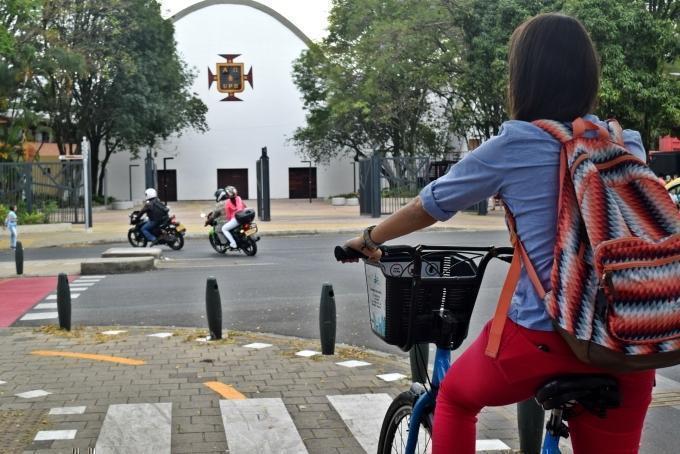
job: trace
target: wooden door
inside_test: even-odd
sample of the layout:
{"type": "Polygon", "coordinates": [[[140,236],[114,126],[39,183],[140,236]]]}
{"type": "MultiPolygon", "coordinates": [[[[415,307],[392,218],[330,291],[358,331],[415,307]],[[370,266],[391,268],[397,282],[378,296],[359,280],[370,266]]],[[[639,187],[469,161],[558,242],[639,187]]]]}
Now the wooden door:
{"type": "Polygon", "coordinates": [[[177,185],[176,172],[175,168],[170,170],[157,170],[158,190],[158,195],[161,200],[165,202],[172,201],[177,201],[177,185]]]}
{"type": "Polygon", "coordinates": [[[317,198],[317,190],[316,167],[301,167],[299,168],[289,168],[289,198],[292,199],[317,198]]]}
{"type": "Polygon", "coordinates": [[[248,169],[217,169],[217,187],[224,188],[227,186],[234,186],[237,190],[240,197],[244,200],[249,199],[248,176],[248,169]]]}

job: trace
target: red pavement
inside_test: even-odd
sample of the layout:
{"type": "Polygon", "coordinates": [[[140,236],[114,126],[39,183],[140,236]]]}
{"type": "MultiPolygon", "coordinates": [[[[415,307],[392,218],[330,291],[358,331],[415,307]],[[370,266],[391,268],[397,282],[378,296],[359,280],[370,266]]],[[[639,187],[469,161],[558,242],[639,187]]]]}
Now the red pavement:
{"type": "MultiPolygon", "coordinates": [[[[56,291],[57,281],[57,276],[51,277],[29,277],[9,279],[0,279],[0,327],[9,327],[20,317],[27,311],[37,303],[44,299],[47,295],[56,291]]],[[[69,282],[78,276],[69,276],[69,282]]]]}

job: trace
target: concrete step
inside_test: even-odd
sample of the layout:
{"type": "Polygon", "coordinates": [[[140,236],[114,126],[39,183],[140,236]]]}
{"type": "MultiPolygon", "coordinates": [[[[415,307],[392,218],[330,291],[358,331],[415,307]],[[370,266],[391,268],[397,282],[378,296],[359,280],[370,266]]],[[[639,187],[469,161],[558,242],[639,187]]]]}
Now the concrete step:
{"type": "Polygon", "coordinates": [[[152,257],[112,257],[108,258],[86,259],[81,262],[81,275],[112,274],[120,274],[147,271],[155,269],[155,259],[152,257]]]}
{"type": "Polygon", "coordinates": [[[102,253],[102,257],[107,258],[118,258],[141,257],[152,257],[156,259],[160,259],[162,255],[162,250],[156,247],[144,248],[138,248],[131,247],[127,248],[112,248],[108,249],[102,253]]]}

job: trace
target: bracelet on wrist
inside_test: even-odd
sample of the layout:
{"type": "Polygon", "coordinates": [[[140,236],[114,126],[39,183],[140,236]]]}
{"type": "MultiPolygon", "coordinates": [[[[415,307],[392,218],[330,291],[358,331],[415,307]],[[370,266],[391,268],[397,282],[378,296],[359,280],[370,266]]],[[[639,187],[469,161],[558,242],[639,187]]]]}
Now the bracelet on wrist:
{"type": "Polygon", "coordinates": [[[370,249],[374,250],[379,248],[382,244],[383,243],[376,243],[371,237],[371,231],[377,226],[373,225],[366,228],[363,232],[363,240],[364,246],[370,249]]]}

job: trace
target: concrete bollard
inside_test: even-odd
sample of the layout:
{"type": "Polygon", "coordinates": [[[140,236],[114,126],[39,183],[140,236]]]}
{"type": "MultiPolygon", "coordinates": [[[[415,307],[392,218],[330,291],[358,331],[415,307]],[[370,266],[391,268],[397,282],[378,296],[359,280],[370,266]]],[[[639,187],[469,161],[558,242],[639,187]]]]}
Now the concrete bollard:
{"type": "Polygon", "coordinates": [[[520,451],[525,454],[540,454],[543,435],[543,428],[545,424],[545,412],[541,406],[533,399],[529,399],[522,402],[517,403],[518,430],[520,443],[520,451]]]}
{"type": "Polygon", "coordinates": [[[411,374],[413,382],[417,382],[425,384],[427,380],[427,370],[429,355],[429,344],[424,343],[422,344],[415,344],[409,351],[411,374]]]}
{"type": "Polygon", "coordinates": [[[16,275],[23,275],[24,265],[24,254],[23,247],[21,241],[17,241],[16,244],[15,255],[16,275]]]}
{"type": "Polygon", "coordinates": [[[210,333],[210,340],[217,340],[222,339],[222,317],[221,300],[218,285],[215,277],[210,277],[207,279],[205,300],[206,302],[206,309],[208,325],[210,333]]]}
{"type": "Polygon", "coordinates": [[[336,333],[336,312],[333,287],[330,283],[324,283],[321,292],[319,316],[320,335],[322,354],[327,355],[334,355],[336,333]]]}
{"type": "Polygon", "coordinates": [[[71,331],[71,299],[70,288],[67,276],[64,272],[58,275],[57,292],[57,307],[59,324],[60,328],[67,331],[71,331]]]}

